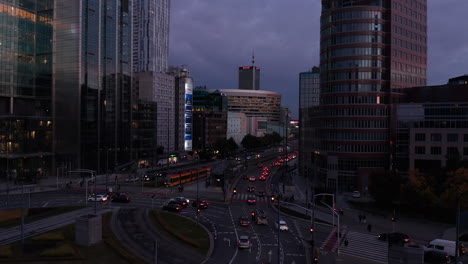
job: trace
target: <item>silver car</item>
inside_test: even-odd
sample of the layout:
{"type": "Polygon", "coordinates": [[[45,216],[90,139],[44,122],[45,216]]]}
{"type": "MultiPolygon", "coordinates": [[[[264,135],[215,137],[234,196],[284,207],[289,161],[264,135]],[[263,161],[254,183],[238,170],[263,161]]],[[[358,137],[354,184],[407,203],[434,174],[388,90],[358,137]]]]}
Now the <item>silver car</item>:
{"type": "Polygon", "coordinates": [[[279,228],[281,232],[282,231],[288,231],[289,229],[285,221],[284,220],[280,220],[278,224],[278,221],[276,224],[276,228],[279,228]]]}
{"type": "Polygon", "coordinates": [[[249,249],[251,246],[251,242],[250,244],[249,237],[246,235],[241,235],[239,238],[238,243],[238,247],[240,248],[244,248],[249,249]]]}
{"type": "Polygon", "coordinates": [[[102,201],[107,201],[108,196],[105,194],[97,194],[96,196],[92,195],[91,195],[88,197],[88,201],[99,201],[104,202],[102,201]]]}

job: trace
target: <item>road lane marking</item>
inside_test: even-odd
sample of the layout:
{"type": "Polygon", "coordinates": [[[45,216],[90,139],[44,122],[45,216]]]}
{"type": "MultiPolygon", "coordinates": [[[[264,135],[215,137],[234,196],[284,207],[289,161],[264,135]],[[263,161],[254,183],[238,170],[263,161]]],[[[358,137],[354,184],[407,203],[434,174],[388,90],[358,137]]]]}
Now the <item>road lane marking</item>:
{"type": "Polygon", "coordinates": [[[50,202],[46,202],[42,207],[46,207],[49,203],[50,202]]]}
{"type": "MultiPolygon", "coordinates": [[[[232,224],[233,228],[234,226],[234,230],[236,237],[236,241],[240,240],[239,239],[238,233],[237,232],[236,227],[232,214],[231,208],[230,206],[228,207],[231,220],[232,224]]],[[[232,264],[238,252],[239,248],[237,245],[236,250],[232,258],[229,263],[230,264],[232,264]]]]}

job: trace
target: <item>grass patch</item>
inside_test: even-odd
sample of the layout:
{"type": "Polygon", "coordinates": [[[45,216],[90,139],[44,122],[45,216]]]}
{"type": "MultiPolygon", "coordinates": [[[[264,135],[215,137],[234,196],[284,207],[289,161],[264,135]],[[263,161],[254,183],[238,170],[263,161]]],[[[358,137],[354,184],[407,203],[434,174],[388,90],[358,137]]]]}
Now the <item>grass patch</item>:
{"type": "Polygon", "coordinates": [[[204,229],[191,220],[172,213],[165,212],[161,211],[151,211],[152,214],[157,224],[161,226],[168,232],[176,237],[180,240],[196,248],[200,252],[205,255],[210,247],[209,237],[205,229],[204,229]]]}
{"type": "MultiPolygon", "coordinates": [[[[65,206],[61,207],[45,207],[24,209],[24,214],[25,224],[40,220],[46,218],[66,213],[84,208],[84,206],[65,206]]],[[[0,210],[0,228],[6,228],[18,225],[20,224],[21,213],[21,209],[16,209],[12,210],[0,210]]]]}

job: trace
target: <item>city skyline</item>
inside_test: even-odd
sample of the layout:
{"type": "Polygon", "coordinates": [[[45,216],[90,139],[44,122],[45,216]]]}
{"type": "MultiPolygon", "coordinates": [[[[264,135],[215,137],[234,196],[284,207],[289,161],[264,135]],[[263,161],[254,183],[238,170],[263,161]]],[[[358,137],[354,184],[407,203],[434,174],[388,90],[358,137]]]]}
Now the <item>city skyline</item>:
{"type": "MultiPolygon", "coordinates": [[[[253,50],[256,60],[256,65],[261,68],[262,89],[278,92],[283,96],[282,104],[290,108],[294,119],[298,119],[298,106],[298,93],[299,73],[307,71],[319,63],[320,14],[321,6],[320,1],[301,1],[292,6],[285,2],[270,4],[266,1],[252,3],[244,0],[235,2],[221,1],[207,3],[200,1],[176,1],[172,2],[169,64],[174,65],[187,64],[191,70],[195,86],[205,85],[210,89],[236,89],[238,85],[238,67],[249,64],[253,50]]],[[[468,20],[462,12],[468,8],[468,2],[457,0],[440,1],[428,0],[428,85],[445,84],[450,78],[468,73],[468,62],[462,59],[464,54],[468,54],[468,37],[458,33],[459,29],[456,25],[464,25],[468,20]]]]}

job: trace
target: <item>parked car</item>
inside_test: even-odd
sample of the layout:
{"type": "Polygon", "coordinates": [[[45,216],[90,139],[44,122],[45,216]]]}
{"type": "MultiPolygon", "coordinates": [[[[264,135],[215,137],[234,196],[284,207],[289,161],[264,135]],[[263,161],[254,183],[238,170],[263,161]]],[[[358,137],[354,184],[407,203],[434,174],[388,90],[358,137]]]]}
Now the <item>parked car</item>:
{"type": "Polygon", "coordinates": [[[242,226],[249,226],[251,222],[250,222],[249,218],[245,216],[241,216],[240,218],[239,216],[239,224],[242,226]]]}
{"type": "Polygon", "coordinates": [[[280,230],[281,231],[288,231],[289,229],[285,221],[284,220],[280,220],[280,221],[275,223],[277,229],[278,227],[280,230]]]}
{"type": "Polygon", "coordinates": [[[120,193],[115,195],[114,195],[112,199],[112,202],[116,202],[129,203],[130,201],[130,197],[126,194],[120,193]]]}
{"type": "Polygon", "coordinates": [[[396,233],[384,233],[378,236],[378,239],[383,241],[387,241],[390,245],[396,244],[398,245],[402,245],[408,242],[409,242],[409,236],[406,234],[400,233],[394,232],[396,233]]]}
{"type": "Polygon", "coordinates": [[[162,208],[165,210],[175,212],[180,212],[182,209],[183,208],[179,205],[174,203],[170,203],[166,205],[162,208]]]}
{"type": "Polygon", "coordinates": [[[245,248],[247,249],[251,247],[251,242],[250,244],[249,236],[245,235],[241,235],[239,238],[238,243],[238,247],[241,248],[245,248]]]}
{"type": "Polygon", "coordinates": [[[97,194],[96,196],[92,195],[89,195],[88,197],[88,201],[94,201],[103,202],[108,200],[108,195],[106,194],[97,194]]]}
{"type": "Polygon", "coordinates": [[[451,263],[451,259],[450,256],[443,252],[441,252],[433,250],[429,250],[424,252],[424,263],[429,264],[436,264],[447,263],[451,263]]]}

